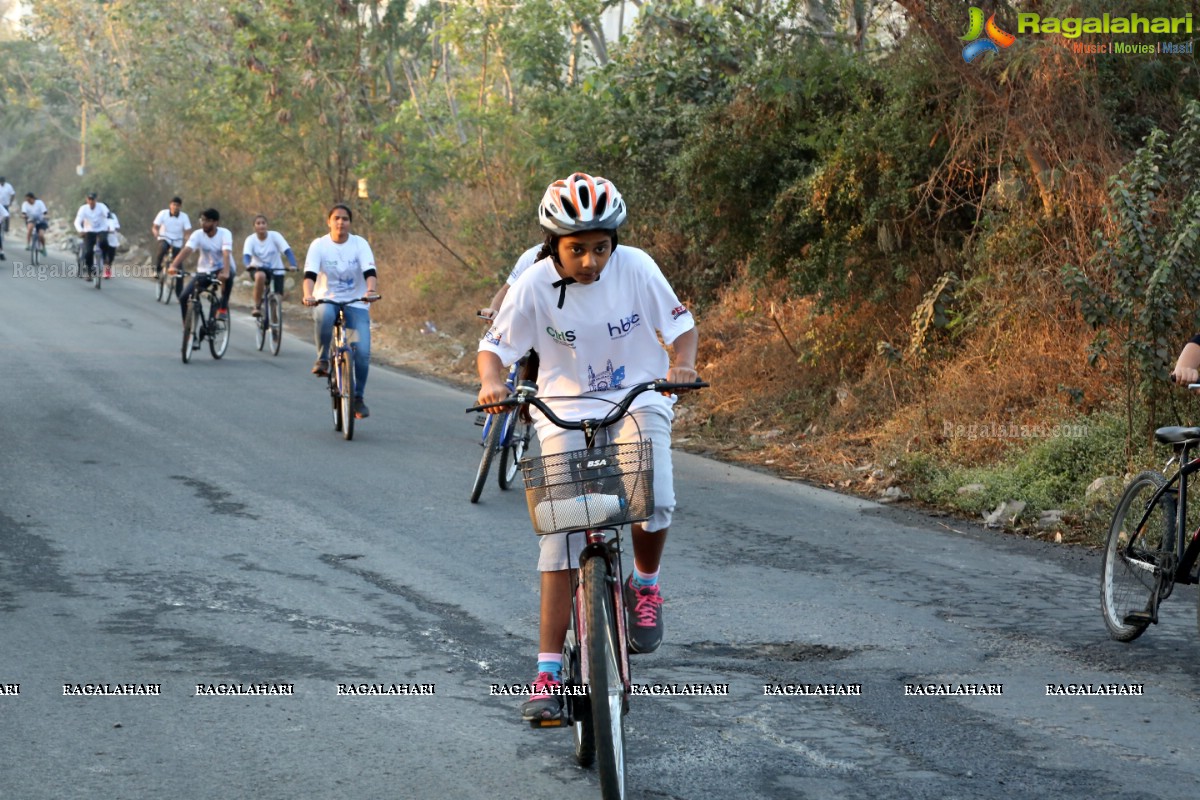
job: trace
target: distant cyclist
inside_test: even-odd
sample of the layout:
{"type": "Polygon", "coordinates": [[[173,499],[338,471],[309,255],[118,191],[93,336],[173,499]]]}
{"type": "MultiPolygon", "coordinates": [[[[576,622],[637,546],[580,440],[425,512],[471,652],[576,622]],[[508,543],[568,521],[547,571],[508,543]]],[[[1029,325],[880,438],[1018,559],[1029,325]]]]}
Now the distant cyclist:
{"type": "MultiPolygon", "coordinates": [[[[369,411],[363,399],[370,363],[370,307],[359,299],[377,296],[377,275],[372,249],[363,237],[351,233],[352,212],[348,205],[339,203],[332,207],[326,217],[330,233],[313,241],[307,250],[303,286],[303,304],[314,307],[320,299],[347,304],[344,309],[347,328],[355,332],[354,363],[356,397],[354,401],[355,418],[369,417],[369,411]]],[[[316,376],[329,375],[329,352],[337,309],[333,304],[323,304],[313,311],[318,359],[311,370],[316,376]]]]}
{"type": "Polygon", "coordinates": [[[215,276],[224,282],[219,315],[227,314],[227,303],[232,288],[233,262],[232,254],[233,246],[232,234],[228,229],[218,226],[220,215],[218,209],[210,208],[200,214],[201,229],[193,232],[185,245],[172,261],[168,270],[169,274],[177,274],[183,262],[193,252],[199,253],[196,275],[179,295],[182,320],[186,323],[189,300],[194,292],[207,286],[215,276]]]}
{"type": "Polygon", "coordinates": [[[192,229],[188,215],[182,211],[182,199],[177,196],[171,199],[169,206],[158,213],[152,224],[152,232],[159,244],[154,266],[156,279],[160,276],[162,261],[169,251],[172,259],[177,256],[192,229]]]}
{"type": "Polygon", "coordinates": [[[45,232],[48,228],[48,211],[44,202],[36,197],[33,192],[27,192],[21,210],[26,222],[27,245],[26,249],[32,249],[31,245],[34,241],[36,232],[36,244],[45,256],[45,232]]]}
{"type": "Polygon", "coordinates": [[[95,249],[98,243],[101,248],[103,261],[109,262],[108,227],[109,208],[104,204],[98,201],[96,192],[89,192],[83,205],[79,208],[74,223],[75,230],[83,237],[83,254],[88,276],[92,275],[94,270],[100,270],[100,265],[94,265],[95,249]]]}
{"type": "Polygon", "coordinates": [[[107,248],[104,252],[104,278],[109,279],[113,278],[112,269],[115,259],[115,255],[120,244],[120,224],[117,215],[110,209],[108,214],[107,225],[107,248]]]}
{"type": "Polygon", "coordinates": [[[10,208],[15,196],[15,190],[12,184],[8,182],[6,177],[0,175],[0,208],[3,208],[2,221],[0,221],[0,231],[7,233],[9,229],[10,208]]]}
{"type": "Polygon", "coordinates": [[[273,291],[281,296],[284,290],[284,257],[289,262],[291,270],[297,269],[297,262],[291,247],[280,233],[268,229],[268,218],[260,213],[254,220],[254,232],[246,238],[243,248],[243,262],[254,277],[253,304],[252,316],[261,317],[261,305],[267,281],[273,281],[273,291]]]}

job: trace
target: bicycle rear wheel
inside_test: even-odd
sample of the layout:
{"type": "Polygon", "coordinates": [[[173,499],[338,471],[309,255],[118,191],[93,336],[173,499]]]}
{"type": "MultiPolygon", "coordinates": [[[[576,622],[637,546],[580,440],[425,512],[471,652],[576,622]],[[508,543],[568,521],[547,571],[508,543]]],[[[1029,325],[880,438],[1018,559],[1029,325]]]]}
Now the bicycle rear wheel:
{"type": "Polygon", "coordinates": [[[229,322],[228,315],[218,316],[220,303],[217,299],[210,304],[208,317],[209,345],[211,355],[215,359],[221,359],[226,352],[229,340],[229,322]]]}
{"type": "Polygon", "coordinates": [[[521,410],[510,411],[506,426],[511,428],[506,439],[506,444],[502,450],[498,477],[500,488],[505,491],[510,488],[520,469],[520,463],[525,456],[532,433],[532,426],[521,419],[521,410]]]}
{"type": "Polygon", "coordinates": [[[267,305],[272,355],[278,356],[282,341],[282,304],[279,295],[272,293],[267,297],[267,305]]]}
{"type": "Polygon", "coordinates": [[[592,557],[583,563],[581,584],[584,600],[591,718],[602,796],[608,800],[620,800],[625,797],[626,772],[623,723],[624,687],[619,665],[617,623],[613,603],[613,590],[610,584],[607,565],[602,557],[592,557]]]}
{"type": "Polygon", "coordinates": [[[492,462],[498,449],[503,420],[502,415],[489,415],[485,421],[486,430],[483,435],[483,450],[470,495],[470,503],[476,503],[481,495],[492,462]]]}
{"type": "Polygon", "coordinates": [[[192,356],[195,331],[198,321],[196,317],[196,300],[191,300],[188,305],[188,309],[183,318],[183,340],[181,353],[183,363],[189,363],[192,356]]]}
{"type": "Polygon", "coordinates": [[[1119,501],[1111,523],[1102,566],[1101,587],[1101,607],[1106,628],[1113,639],[1127,643],[1141,635],[1149,625],[1149,619],[1141,616],[1153,608],[1156,591],[1162,599],[1170,593],[1173,583],[1173,573],[1175,558],[1175,501],[1165,494],[1146,514],[1152,496],[1168,482],[1162,474],[1152,471],[1139,473],[1128,485],[1119,501]]]}
{"type": "Polygon", "coordinates": [[[350,352],[343,352],[339,360],[339,370],[338,377],[342,423],[342,433],[345,440],[353,439],[355,417],[353,408],[354,398],[353,365],[350,352]]]}

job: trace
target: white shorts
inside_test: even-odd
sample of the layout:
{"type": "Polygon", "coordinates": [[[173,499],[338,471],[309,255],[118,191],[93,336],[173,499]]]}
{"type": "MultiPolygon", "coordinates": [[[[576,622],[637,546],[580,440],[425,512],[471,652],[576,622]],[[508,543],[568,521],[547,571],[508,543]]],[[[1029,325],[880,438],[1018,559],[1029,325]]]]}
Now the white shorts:
{"type": "MultiPolygon", "coordinates": [[[[671,449],[671,412],[660,407],[647,407],[636,410],[608,429],[608,441],[612,443],[637,442],[639,427],[642,441],[648,439],[652,442],[654,475],[653,486],[655,506],[652,516],[641,524],[646,531],[661,531],[670,526],[675,505],[671,449]]],[[[580,535],[573,535],[568,558],[567,533],[556,533],[539,536],[540,553],[538,567],[541,572],[565,570],[578,567],[578,555],[584,544],[580,535]]],[[[584,445],[582,432],[563,430],[542,419],[538,426],[540,452],[544,456],[582,449],[584,445]]]]}

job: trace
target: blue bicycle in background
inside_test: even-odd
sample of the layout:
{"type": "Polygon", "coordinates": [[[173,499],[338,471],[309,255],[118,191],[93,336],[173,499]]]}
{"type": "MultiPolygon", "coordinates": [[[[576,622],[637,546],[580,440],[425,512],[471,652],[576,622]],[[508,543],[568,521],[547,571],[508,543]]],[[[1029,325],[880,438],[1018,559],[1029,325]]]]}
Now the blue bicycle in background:
{"type": "MultiPolygon", "coordinates": [[[[524,458],[532,437],[533,427],[522,407],[513,407],[503,414],[484,414],[482,421],[478,423],[483,426],[481,440],[483,451],[470,496],[470,502],[476,503],[480,497],[493,460],[499,455],[500,459],[498,480],[501,490],[509,489],[520,468],[520,463],[524,458]]],[[[514,391],[528,357],[519,360],[511,366],[506,383],[510,393],[514,391]]]]}

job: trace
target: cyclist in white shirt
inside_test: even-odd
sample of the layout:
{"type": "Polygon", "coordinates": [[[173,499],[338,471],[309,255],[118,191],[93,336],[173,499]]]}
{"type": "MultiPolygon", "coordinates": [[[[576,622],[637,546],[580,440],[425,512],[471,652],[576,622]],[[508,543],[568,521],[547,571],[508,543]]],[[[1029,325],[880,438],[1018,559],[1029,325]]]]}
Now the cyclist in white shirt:
{"type": "Polygon", "coordinates": [[[229,297],[232,287],[233,265],[233,244],[232,233],[227,229],[217,225],[220,218],[218,209],[210,208],[200,214],[201,229],[192,233],[186,244],[174,258],[169,266],[168,274],[177,274],[184,260],[193,252],[199,252],[196,275],[179,295],[182,319],[186,322],[187,306],[193,292],[203,288],[215,277],[223,281],[221,305],[217,315],[226,315],[229,297]]]}
{"type": "MultiPolygon", "coordinates": [[[[3,226],[7,224],[10,216],[7,206],[0,205],[0,230],[3,230],[3,226]]],[[[5,258],[3,251],[3,241],[2,234],[0,234],[0,260],[4,260],[5,258]]]]}
{"type": "Polygon", "coordinates": [[[21,207],[21,211],[26,221],[27,249],[31,249],[30,245],[35,231],[37,235],[37,244],[45,256],[44,232],[49,228],[47,219],[48,211],[44,202],[36,198],[32,192],[27,192],[21,207]]]}
{"type": "Polygon", "coordinates": [[[0,207],[4,208],[4,213],[0,222],[0,231],[7,233],[9,229],[9,209],[15,196],[15,190],[11,183],[7,181],[6,177],[0,175],[0,207]]]}
{"type": "Polygon", "coordinates": [[[246,238],[243,248],[243,262],[254,277],[254,302],[252,314],[256,318],[262,315],[261,305],[267,280],[273,280],[273,292],[281,295],[284,290],[284,271],[283,258],[286,258],[293,270],[297,269],[296,258],[288,243],[280,233],[268,229],[268,221],[265,215],[259,214],[254,218],[254,232],[246,238]]]}
{"type": "Polygon", "coordinates": [[[85,204],[79,208],[74,223],[75,230],[83,237],[83,255],[89,279],[94,271],[101,268],[94,264],[94,251],[99,242],[103,260],[109,262],[108,227],[109,208],[103,203],[98,202],[96,192],[87,193],[85,204]]]}
{"type": "MultiPolygon", "coordinates": [[[[548,236],[539,259],[516,280],[479,348],[478,366],[482,387],[477,398],[481,406],[507,398],[506,367],[532,347],[540,353],[540,395],[574,398],[555,404],[558,415],[571,419],[605,415],[612,406],[597,399],[620,400],[631,385],[663,378],[675,382],[694,382],[698,337],[692,316],[680,301],[651,257],[639,249],[617,244],[617,229],[626,219],[626,206],[614,184],[602,178],[576,173],[549,186],[539,207],[539,222],[548,236]],[[674,367],[658,337],[674,350],[674,367]]],[[[653,442],[655,510],[647,521],[631,526],[635,568],[624,590],[630,614],[629,640],[631,652],[650,653],[661,644],[663,628],[658,576],[662,553],[675,504],[670,445],[673,399],[645,392],[634,401],[630,415],[609,429],[611,442],[637,441],[639,434],[653,442]]],[[[561,697],[554,692],[560,684],[562,647],[569,619],[569,563],[564,534],[539,536],[542,601],[537,676],[532,694],[521,708],[524,719],[554,719],[562,713],[561,697]]],[[[534,416],[543,456],[583,448],[582,433],[558,429],[535,410],[534,416]]]]}
{"type": "Polygon", "coordinates": [[[168,208],[161,210],[156,216],[152,224],[152,233],[159,242],[159,248],[155,260],[155,279],[159,276],[163,259],[169,250],[172,260],[179,252],[192,229],[188,215],[181,210],[182,202],[181,198],[177,196],[171,199],[168,208]]]}
{"type": "Polygon", "coordinates": [[[107,248],[104,252],[104,265],[105,269],[104,278],[108,279],[112,278],[112,268],[115,258],[116,251],[120,244],[120,236],[118,232],[120,229],[120,224],[117,215],[109,209],[107,223],[107,248]]]}
{"type": "MultiPolygon", "coordinates": [[[[307,250],[304,272],[304,306],[315,306],[320,299],[347,304],[344,308],[347,329],[355,331],[354,360],[356,397],[354,401],[355,417],[361,419],[370,415],[363,398],[369,370],[370,350],[370,319],[368,302],[379,299],[377,292],[377,277],[373,253],[365,238],[351,234],[352,211],[347,205],[338,203],[331,208],[327,217],[330,233],[313,241],[307,250]]],[[[317,358],[312,371],[316,376],[327,376],[329,369],[329,351],[337,307],[327,303],[317,307],[314,312],[317,358]]]]}

